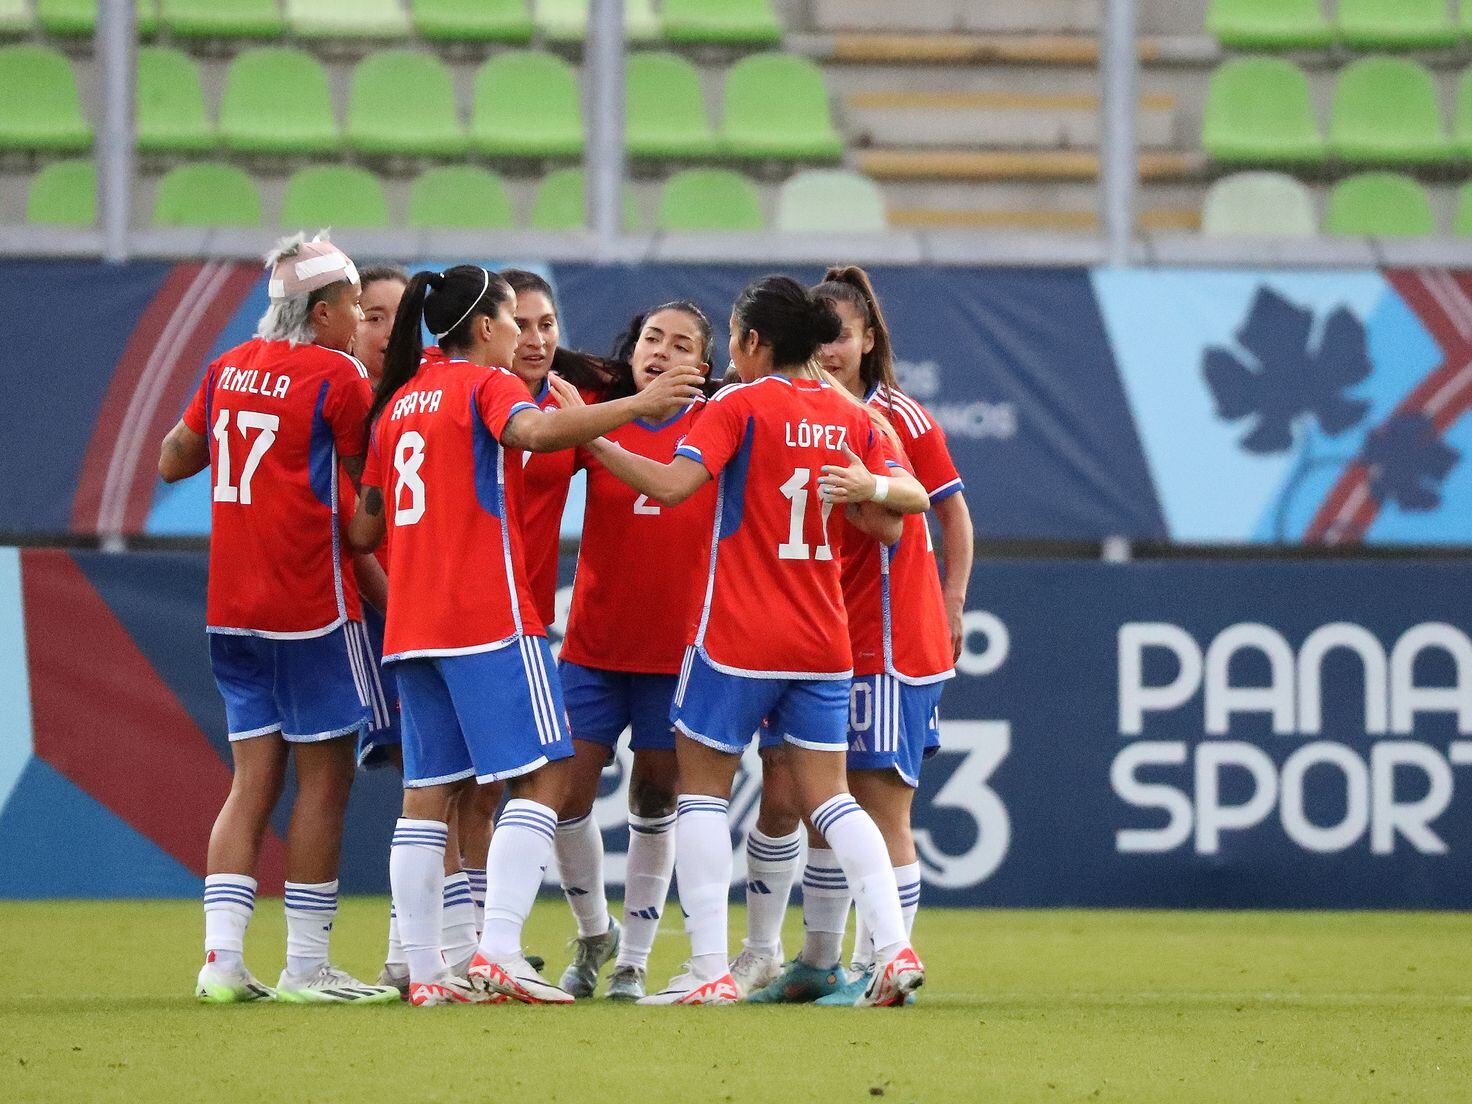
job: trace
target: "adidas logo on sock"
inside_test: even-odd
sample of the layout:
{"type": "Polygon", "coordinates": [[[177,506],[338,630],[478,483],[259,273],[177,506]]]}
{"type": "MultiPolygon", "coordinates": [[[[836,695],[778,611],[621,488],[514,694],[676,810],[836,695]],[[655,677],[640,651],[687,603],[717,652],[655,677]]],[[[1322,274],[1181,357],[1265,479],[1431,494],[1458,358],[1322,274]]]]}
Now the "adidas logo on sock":
{"type": "Polygon", "coordinates": [[[747,887],[749,891],[754,893],[768,895],[772,892],[765,882],[758,880],[748,882],[747,887]]]}
{"type": "Polygon", "coordinates": [[[650,907],[637,910],[630,913],[632,917],[648,920],[659,920],[661,915],[658,909],[650,907]]]}

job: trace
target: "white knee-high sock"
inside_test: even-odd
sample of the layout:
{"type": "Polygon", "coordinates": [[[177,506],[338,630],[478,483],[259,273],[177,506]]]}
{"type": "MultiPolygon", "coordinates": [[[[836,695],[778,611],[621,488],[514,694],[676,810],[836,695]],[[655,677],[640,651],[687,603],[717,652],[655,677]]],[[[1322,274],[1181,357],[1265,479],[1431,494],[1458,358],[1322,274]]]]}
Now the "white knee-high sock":
{"type": "Polygon", "coordinates": [[[388,943],[385,956],[385,966],[408,969],[399,935],[397,914],[391,903],[388,930],[388,943]]]}
{"type": "Polygon", "coordinates": [[[831,849],[810,847],[803,873],[803,900],[804,946],[799,956],[804,963],[821,968],[828,968],[838,964],[850,900],[850,892],[843,868],[831,849]]]}
{"type": "Polygon", "coordinates": [[[444,821],[401,818],[396,822],[390,857],[391,889],[403,953],[413,983],[433,982],[441,975],[444,966],[441,950],[441,931],[443,907],[443,867],[448,828],[444,821]]]}
{"type": "Polygon", "coordinates": [[[912,937],[914,924],[919,904],[921,892],[921,870],[918,862],[894,868],[904,924],[907,939],[912,937]]]}
{"type": "Polygon", "coordinates": [[[453,972],[460,972],[477,951],[479,939],[469,881],[462,871],[444,876],[442,894],[441,948],[445,962],[453,972]]]}
{"type": "Polygon", "coordinates": [[[800,827],[785,837],[769,837],[754,827],[748,837],[746,846],[747,876],[746,898],[748,909],[748,930],[743,945],[750,950],[775,956],[781,955],[781,930],[798,868],[802,836],[800,827]]]}
{"type": "Polygon", "coordinates": [[[653,817],[643,817],[630,813],[629,818],[630,833],[625,884],[624,927],[616,965],[645,968],[657,933],[675,863],[675,835],[676,813],[653,817]]]}
{"type": "Polygon", "coordinates": [[[609,930],[609,917],[603,871],[604,850],[601,833],[591,813],[557,823],[554,846],[563,892],[577,921],[579,937],[603,935],[609,930]]]}
{"type": "Polygon", "coordinates": [[[506,963],[522,957],[521,938],[523,926],[531,910],[551,856],[557,821],[555,810],[535,801],[515,798],[506,803],[493,831],[486,862],[487,884],[484,927],[479,950],[491,962],[506,963]]]}
{"type": "Polygon", "coordinates": [[[871,935],[861,913],[856,912],[855,921],[855,939],[850,964],[855,972],[861,972],[874,962],[874,950],[871,935]]]}
{"type": "Polygon", "coordinates": [[[825,839],[841,866],[858,909],[870,928],[878,962],[885,961],[907,944],[895,877],[882,836],[872,819],[848,793],[841,793],[825,802],[812,812],[810,822],[825,839]]]}
{"type": "Polygon", "coordinates": [[[204,947],[207,961],[226,969],[243,967],[243,940],[254,909],[257,886],[257,880],[242,874],[222,873],[206,876],[203,898],[205,930],[204,947]]]}
{"type": "Polygon", "coordinates": [[[330,935],[338,907],[338,880],[321,883],[306,883],[286,882],[284,899],[287,934],[287,970],[297,977],[309,976],[328,963],[330,935]]]}
{"type": "Polygon", "coordinates": [[[466,876],[470,886],[475,918],[477,938],[483,927],[486,883],[486,872],[484,868],[464,867],[463,872],[466,876]]]}
{"type": "Polygon", "coordinates": [[[699,794],[678,796],[676,834],[676,868],[681,906],[686,915],[686,929],[692,944],[691,970],[701,981],[714,980],[727,972],[728,933],[728,897],[733,865],[728,820],[729,801],[699,794]]]}

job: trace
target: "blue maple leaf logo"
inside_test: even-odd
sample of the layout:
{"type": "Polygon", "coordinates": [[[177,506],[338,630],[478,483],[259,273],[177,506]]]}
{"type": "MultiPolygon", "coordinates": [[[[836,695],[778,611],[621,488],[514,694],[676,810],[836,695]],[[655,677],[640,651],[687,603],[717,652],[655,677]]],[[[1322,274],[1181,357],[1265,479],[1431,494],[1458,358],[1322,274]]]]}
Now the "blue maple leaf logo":
{"type": "Polygon", "coordinates": [[[1262,454],[1286,451],[1293,444],[1295,423],[1311,415],[1329,436],[1337,436],[1361,422],[1371,405],[1344,393],[1370,376],[1371,365],[1367,352],[1364,325],[1342,306],[1329,315],[1317,348],[1310,347],[1314,319],[1313,312],[1290,302],[1265,286],[1257,293],[1245,319],[1235,336],[1244,358],[1235,351],[1213,345],[1204,352],[1202,370],[1214,398],[1217,415],[1227,421],[1256,419],[1240,443],[1247,452],[1262,454]]]}
{"type": "Polygon", "coordinates": [[[1441,486],[1460,458],[1459,452],[1441,440],[1429,416],[1420,411],[1398,413],[1367,435],[1360,461],[1368,468],[1370,491],[1377,502],[1391,502],[1408,511],[1423,512],[1435,509],[1441,504],[1441,486]]]}

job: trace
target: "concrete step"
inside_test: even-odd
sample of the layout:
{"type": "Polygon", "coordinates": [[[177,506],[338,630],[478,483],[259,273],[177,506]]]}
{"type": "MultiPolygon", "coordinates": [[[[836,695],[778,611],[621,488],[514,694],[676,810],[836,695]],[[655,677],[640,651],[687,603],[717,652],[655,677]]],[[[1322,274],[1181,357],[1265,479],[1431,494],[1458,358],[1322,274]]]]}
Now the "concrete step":
{"type": "MultiPolygon", "coordinates": [[[[857,169],[877,180],[945,180],[957,182],[1003,180],[1097,180],[1100,162],[1095,152],[1080,150],[917,150],[886,147],[858,151],[855,158],[857,169]]],[[[1203,154],[1183,151],[1148,151],[1139,157],[1139,176],[1146,181],[1177,181],[1203,177],[1207,165],[1203,154]]]]}

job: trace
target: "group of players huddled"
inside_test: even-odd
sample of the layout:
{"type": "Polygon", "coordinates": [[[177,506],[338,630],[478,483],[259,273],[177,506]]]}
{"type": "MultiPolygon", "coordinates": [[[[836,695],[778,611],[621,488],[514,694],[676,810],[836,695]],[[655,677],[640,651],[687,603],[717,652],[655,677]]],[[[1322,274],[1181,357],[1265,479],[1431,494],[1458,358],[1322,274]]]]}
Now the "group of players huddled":
{"type": "Polygon", "coordinates": [[[269,305],[255,337],[215,360],[182,418],[163,442],[159,473],[171,482],[210,468],[213,490],[207,617],[212,666],[226,706],[234,784],[211,833],[204,893],[205,958],[196,993],[204,1001],[562,1003],[594,995],[603,966],[614,964],[605,995],[642,1004],[817,1003],[877,1006],[905,1004],[926,977],[910,939],[921,883],[909,814],[923,759],[938,747],[940,687],[953,673],[972,552],[972,527],[941,429],[895,384],[888,330],[866,273],[833,268],[815,289],[772,275],[747,285],[730,310],[730,371],[713,381],[712,324],[693,301],[657,304],[631,321],[608,358],[563,349],[552,287],[532,272],[463,266],[414,274],[356,266],[323,236],[296,236],[269,255],[269,305]],[[401,769],[405,796],[392,839],[389,953],[378,984],[364,984],[329,963],[344,809],[355,769],[385,763],[401,769]],[[257,982],[242,960],[261,844],[291,759],[297,786],[286,842],[287,961],[275,989],[257,982]],[[602,773],[627,729],[633,754],[623,923],[608,914],[601,833],[591,813],[602,773]],[[727,807],[741,752],[759,739],[764,793],[747,849],[748,936],[739,955],[728,958],[727,909],[734,867],[727,807]],[[555,985],[524,952],[521,932],[553,856],[579,930],[573,960],[555,985]],[[587,508],[561,657],[551,654],[559,528],[571,478],[587,471],[587,508]],[[683,974],[646,996],[645,972],[673,873],[692,946],[683,974]],[[784,963],[780,935],[806,829],[802,951],[784,963]],[[839,964],[850,903],[859,917],[849,971],[839,964]],[[943,583],[925,513],[936,513],[946,568],[943,583]]]}

